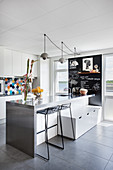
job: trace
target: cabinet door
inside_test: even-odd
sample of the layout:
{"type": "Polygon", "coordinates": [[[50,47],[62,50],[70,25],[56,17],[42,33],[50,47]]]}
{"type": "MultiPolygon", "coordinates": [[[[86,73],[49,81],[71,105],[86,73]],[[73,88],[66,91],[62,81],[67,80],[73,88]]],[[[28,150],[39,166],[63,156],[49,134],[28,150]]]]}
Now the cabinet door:
{"type": "Polygon", "coordinates": [[[4,62],[3,57],[4,53],[3,48],[0,47],[0,76],[2,77],[4,74],[4,62]]]}
{"type": "Polygon", "coordinates": [[[13,51],[13,76],[22,76],[21,71],[21,66],[22,62],[21,57],[22,59],[21,54],[20,52],[13,51]]]}
{"type": "Polygon", "coordinates": [[[0,119],[2,119],[6,118],[6,106],[4,98],[0,98],[0,119]]]}
{"type": "Polygon", "coordinates": [[[87,124],[86,116],[84,115],[79,116],[76,120],[76,139],[85,133],[87,130],[86,124],[87,124]]]}
{"type": "Polygon", "coordinates": [[[28,57],[30,60],[30,58],[29,54],[22,53],[22,70],[21,74],[24,75],[26,74],[27,70],[27,63],[28,57]]]}
{"type": "Polygon", "coordinates": [[[13,60],[12,51],[7,49],[4,49],[4,76],[12,76],[13,74],[13,60]]]}
{"type": "MultiPolygon", "coordinates": [[[[38,69],[37,71],[37,65],[38,65],[36,61],[33,66],[33,68],[32,73],[33,77],[37,77],[37,73],[38,69]]],[[[35,60],[33,61],[37,60],[37,56],[31,55],[31,60],[35,60]]]]}
{"type": "MultiPolygon", "coordinates": [[[[22,75],[25,75],[27,71],[27,60],[30,59],[30,66],[31,64],[31,60],[37,60],[37,57],[33,55],[23,53],[22,56],[22,75]]],[[[32,73],[33,77],[37,77],[37,64],[38,66],[37,61],[35,64],[34,62],[32,73]]]]}

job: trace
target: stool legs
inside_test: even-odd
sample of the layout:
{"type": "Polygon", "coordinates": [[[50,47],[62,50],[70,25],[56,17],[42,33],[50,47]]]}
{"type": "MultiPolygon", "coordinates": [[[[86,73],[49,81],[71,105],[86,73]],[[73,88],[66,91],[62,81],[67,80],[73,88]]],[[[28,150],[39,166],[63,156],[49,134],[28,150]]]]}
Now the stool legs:
{"type": "Polygon", "coordinates": [[[62,142],[62,149],[64,149],[64,144],[63,133],[62,124],[61,115],[61,111],[59,111],[59,118],[61,130],[61,134],[62,142]]]}
{"type": "Polygon", "coordinates": [[[71,109],[71,102],[70,104],[70,108],[69,106],[70,113],[71,123],[72,127],[73,139],[74,141],[75,139],[75,134],[73,122],[71,109]]]}
{"type": "MultiPolygon", "coordinates": [[[[59,113],[59,118],[60,124],[61,134],[62,146],[59,146],[52,143],[48,142],[48,144],[58,148],[60,149],[64,149],[64,145],[63,134],[62,125],[61,116],[60,109],[57,113],[57,122],[58,120],[58,115],[59,113]]],[[[57,131],[58,133],[58,128],[57,131]]],[[[57,125],[58,127],[58,124],[57,125]]]]}
{"type": "Polygon", "coordinates": [[[46,160],[49,160],[50,158],[49,154],[49,150],[48,137],[48,114],[45,114],[45,140],[47,148],[47,158],[39,154],[35,154],[42,158],[46,160]]]}
{"type": "Polygon", "coordinates": [[[48,137],[48,114],[46,114],[45,117],[45,139],[47,146],[47,153],[48,155],[47,160],[49,160],[49,150],[48,137]]]}

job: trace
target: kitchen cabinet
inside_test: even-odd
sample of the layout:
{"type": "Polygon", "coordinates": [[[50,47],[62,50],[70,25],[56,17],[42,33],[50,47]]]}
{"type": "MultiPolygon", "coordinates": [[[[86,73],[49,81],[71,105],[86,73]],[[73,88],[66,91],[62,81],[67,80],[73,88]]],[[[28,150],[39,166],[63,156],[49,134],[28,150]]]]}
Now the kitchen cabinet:
{"type": "Polygon", "coordinates": [[[12,96],[6,96],[0,97],[0,119],[5,119],[6,117],[6,101],[17,100],[22,99],[22,95],[16,95],[12,96]]]}
{"type": "MultiPolygon", "coordinates": [[[[82,135],[92,128],[100,122],[102,121],[102,116],[101,107],[97,106],[88,106],[81,109],[77,110],[76,109],[76,114],[71,113],[73,114],[73,121],[75,133],[75,139],[79,138],[82,135]]],[[[71,138],[73,138],[72,133],[71,122],[70,117],[62,116],[63,132],[64,136],[71,138]],[[67,125],[68,123],[68,127],[67,125]]],[[[60,130],[59,133],[60,135],[60,130]]]]}
{"type": "Polygon", "coordinates": [[[5,99],[6,98],[0,97],[0,119],[4,119],[6,116],[6,110],[5,99]]]}
{"type": "MultiPolygon", "coordinates": [[[[4,47],[0,47],[0,77],[18,76],[22,76],[26,74],[27,66],[27,61],[28,57],[30,60],[30,64],[31,62],[31,60],[37,60],[37,56],[29,54],[23,53],[16,51],[11,50],[3,48],[4,47]]],[[[33,71],[32,73],[33,77],[37,77],[38,71],[37,72],[38,66],[37,68],[38,63],[36,63],[38,62],[34,63],[33,67],[33,71]]]]}
{"type": "Polygon", "coordinates": [[[27,71],[27,61],[29,57],[29,55],[24,53],[22,53],[22,58],[21,67],[22,65],[21,74],[24,75],[25,75],[27,71]]]}
{"type": "MultiPolygon", "coordinates": [[[[38,67],[37,65],[38,65],[36,61],[33,66],[33,68],[32,73],[33,77],[37,77],[37,75],[38,69],[37,71],[38,67]]],[[[37,60],[37,56],[31,55],[31,60],[35,60],[33,61],[37,60]]]]}
{"type": "MultiPolygon", "coordinates": [[[[21,71],[22,75],[25,75],[27,70],[27,60],[30,59],[30,63],[31,65],[31,60],[37,60],[37,56],[23,53],[22,56],[22,73],[21,71]]],[[[38,62],[34,63],[32,73],[33,77],[37,77],[37,63],[38,62]]]]}
{"type": "Polygon", "coordinates": [[[4,76],[12,76],[13,74],[13,60],[12,51],[7,49],[4,49],[4,76]]]}
{"type": "Polygon", "coordinates": [[[22,76],[21,71],[22,55],[22,53],[15,51],[13,51],[13,76],[22,76]]]}

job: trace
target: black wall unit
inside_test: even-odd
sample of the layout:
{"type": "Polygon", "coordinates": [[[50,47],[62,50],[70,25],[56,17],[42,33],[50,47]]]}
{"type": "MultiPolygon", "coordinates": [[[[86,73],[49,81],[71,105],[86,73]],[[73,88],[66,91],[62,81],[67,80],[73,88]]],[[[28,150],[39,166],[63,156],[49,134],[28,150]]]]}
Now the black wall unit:
{"type": "Polygon", "coordinates": [[[90,99],[89,104],[94,105],[102,105],[102,55],[95,55],[93,56],[89,56],[73,58],[68,59],[69,78],[69,88],[71,88],[71,91],[76,93],[78,92],[80,88],[84,88],[88,89],[88,94],[95,94],[95,96],[91,98],[90,99]]]}

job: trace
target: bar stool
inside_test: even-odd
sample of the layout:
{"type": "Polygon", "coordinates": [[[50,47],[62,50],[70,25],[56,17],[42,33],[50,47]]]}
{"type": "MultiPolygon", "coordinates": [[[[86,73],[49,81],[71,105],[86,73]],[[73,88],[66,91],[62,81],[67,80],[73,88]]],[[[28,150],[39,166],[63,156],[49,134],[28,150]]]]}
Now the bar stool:
{"type": "Polygon", "coordinates": [[[62,107],[58,106],[54,106],[56,107],[50,107],[46,109],[37,111],[37,114],[40,114],[45,115],[45,130],[44,130],[37,132],[37,134],[41,133],[45,131],[45,141],[47,145],[47,158],[39,154],[35,154],[46,160],[49,160],[50,159],[49,150],[49,145],[51,145],[58,148],[63,149],[64,149],[64,143],[63,136],[62,123],[60,109],[62,107]],[[62,146],[59,146],[55,144],[53,144],[49,142],[48,141],[48,129],[49,129],[57,125],[58,127],[58,124],[56,124],[50,127],[48,127],[48,115],[51,114],[55,113],[56,111],[57,113],[57,121],[58,119],[58,115],[59,117],[59,121],[60,125],[61,133],[62,146]]]}
{"type": "Polygon", "coordinates": [[[62,110],[69,109],[70,112],[71,124],[73,136],[73,140],[75,140],[75,134],[73,122],[72,115],[71,107],[71,103],[67,103],[69,104],[62,104],[60,107],[61,112],[62,110]]]}

